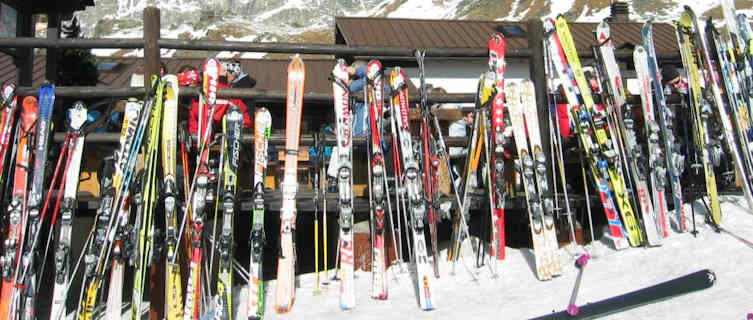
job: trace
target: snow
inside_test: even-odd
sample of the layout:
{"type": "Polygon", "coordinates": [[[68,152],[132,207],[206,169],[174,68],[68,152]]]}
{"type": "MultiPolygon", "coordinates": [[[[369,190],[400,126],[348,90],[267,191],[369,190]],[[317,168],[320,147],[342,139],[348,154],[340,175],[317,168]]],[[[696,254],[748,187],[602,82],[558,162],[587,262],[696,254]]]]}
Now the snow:
{"type": "MultiPolygon", "coordinates": [[[[267,306],[266,319],[370,319],[524,319],[564,310],[567,306],[577,273],[574,262],[583,248],[560,248],[560,256],[566,267],[563,275],[550,281],[537,281],[532,265],[533,257],[531,249],[507,248],[506,259],[499,264],[500,276],[494,280],[487,268],[469,268],[478,275],[478,281],[473,281],[468,270],[459,261],[455,274],[451,274],[451,265],[442,258],[440,278],[435,280],[432,295],[437,308],[432,311],[421,311],[417,306],[409,272],[399,272],[397,266],[390,267],[389,298],[385,301],[374,300],[369,297],[370,274],[362,271],[356,272],[357,306],[352,311],[339,310],[338,282],[331,282],[327,291],[317,296],[313,295],[313,274],[301,275],[294,306],[290,314],[276,314],[271,307],[275,283],[271,280],[267,284],[267,306]]],[[[701,202],[695,202],[698,236],[672,231],[661,247],[647,248],[634,248],[618,251],[601,242],[593,244],[586,249],[593,257],[585,269],[577,304],[582,305],[636,290],[707,268],[715,272],[718,280],[711,288],[612,315],[608,319],[740,319],[753,310],[753,273],[748,272],[753,258],[753,244],[741,241],[726,233],[718,233],[702,222],[707,213],[701,202]]],[[[723,227],[740,238],[753,241],[753,215],[739,204],[744,201],[741,197],[731,196],[722,198],[723,227]]],[[[240,307],[237,314],[238,319],[245,319],[245,308],[240,307]]],[[[690,204],[686,204],[686,212],[690,216],[690,204]]],[[[245,288],[240,298],[245,301],[245,288]]],[[[467,250],[464,255],[471,257],[467,250]]],[[[441,256],[446,257],[444,250],[441,256]]]]}
{"type": "Polygon", "coordinates": [[[399,6],[399,8],[390,13],[387,17],[394,18],[426,19],[442,19],[453,18],[457,7],[461,0],[447,1],[436,1],[415,0],[411,1],[408,1],[399,6]]]}

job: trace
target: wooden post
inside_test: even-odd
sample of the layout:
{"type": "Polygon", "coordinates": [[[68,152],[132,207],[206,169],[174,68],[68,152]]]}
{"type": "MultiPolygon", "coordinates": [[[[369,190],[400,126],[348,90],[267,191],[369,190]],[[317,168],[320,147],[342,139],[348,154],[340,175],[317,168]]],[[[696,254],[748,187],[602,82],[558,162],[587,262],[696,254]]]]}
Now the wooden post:
{"type": "Polygon", "coordinates": [[[155,7],[146,7],[143,12],[143,21],[144,29],[143,33],[144,43],[144,86],[148,93],[151,88],[151,79],[152,75],[159,75],[160,53],[158,42],[160,35],[160,10],[155,7]]]}
{"type": "MultiPolygon", "coordinates": [[[[17,48],[17,53],[20,58],[15,59],[15,63],[17,67],[17,82],[19,86],[31,86],[33,78],[33,63],[34,57],[32,48],[17,48]]],[[[17,37],[34,37],[34,31],[32,13],[32,1],[23,1],[19,8],[17,26],[17,37]]]]}
{"type": "MultiPolygon", "coordinates": [[[[144,45],[144,87],[147,93],[151,92],[151,79],[153,75],[159,75],[160,53],[158,42],[160,35],[160,10],[155,7],[146,7],[143,11],[143,21],[144,29],[143,33],[144,45]]],[[[150,270],[150,279],[149,283],[150,291],[150,320],[164,319],[165,288],[164,256],[158,261],[153,261],[150,270]]]]}
{"type": "MultiPolygon", "coordinates": [[[[46,61],[45,78],[53,84],[57,84],[58,76],[58,50],[55,48],[47,48],[46,61]]],[[[60,38],[60,14],[51,10],[48,14],[47,39],[52,40],[56,40],[60,38]]]]}
{"type": "MultiPolygon", "coordinates": [[[[550,127],[549,123],[550,112],[547,97],[547,87],[544,60],[543,36],[544,34],[542,21],[535,19],[528,21],[527,31],[528,47],[531,51],[531,55],[529,59],[529,71],[536,90],[535,94],[537,106],[538,116],[542,147],[547,159],[551,160],[550,137],[550,127]]],[[[547,176],[550,178],[549,183],[550,190],[553,190],[553,184],[557,183],[557,179],[553,177],[553,170],[554,162],[547,166],[547,176]]]]}

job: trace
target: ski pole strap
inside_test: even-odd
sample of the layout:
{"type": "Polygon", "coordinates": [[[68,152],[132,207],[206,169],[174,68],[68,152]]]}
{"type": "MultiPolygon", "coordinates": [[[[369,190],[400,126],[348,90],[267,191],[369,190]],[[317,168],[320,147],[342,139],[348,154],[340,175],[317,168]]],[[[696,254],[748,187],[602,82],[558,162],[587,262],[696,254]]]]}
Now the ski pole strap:
{"type": "Polygon", "coordinates": [[[12,98],[14,97],[16,93],[17,87],[14,86],[13,90],[12,91],[8,96],[7,98],[5,97],[3,97],[3,101],[4,99],[2,106],[0,106],[0,110],[6,109],[6,108],[10,107],[11,102],[15,99],[12,98]]]}
{"type": "Polygon", "coordinates": [[[611,35],[602,41],[597,43],[597,46],[600,47],[604,45],[606,45],[606,43],[608,43],[611,39],[611,35]]]}
{"type": "Polygon", "coordinates": [[[331,74],[328,78],[328,80],[333,82],[339,86],[343,89],[348,92],[350,92],[350,91],[347,85],[341,80],[335,77],[331,74]]]}

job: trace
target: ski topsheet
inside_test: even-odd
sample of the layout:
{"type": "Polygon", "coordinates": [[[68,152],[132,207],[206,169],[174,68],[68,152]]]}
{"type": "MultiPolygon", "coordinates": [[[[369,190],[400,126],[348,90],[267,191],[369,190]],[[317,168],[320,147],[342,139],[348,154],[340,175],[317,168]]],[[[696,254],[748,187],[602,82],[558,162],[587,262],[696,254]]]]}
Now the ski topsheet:
{"type": "Polygon", "coordinates": [[[164,198],[166,264],[165,269],[165,299],[165,315],[168,320],[177,320],[183,317],[183,297],[180,265],[177,257],[179,252],[178,235],[178,207],[177,162],[177,121],[179,89],[177,76],[173,75],[167,75],[161,78],[165,84],[164,95],[161,143],[161,159],[163,171],[162,193],[164,198]]]}
{"type": "Polygon", "coordinates": [[[711,270],[705,269],[678,278],[667,281],[645,288],[621,295],[603,300],[586,304],[577,309],[577,316],[573,316],[566,311],[562,311],[531,319],[531,320],[546,319],[590,319],[599,318],[644,305],[657,302],[681,295],[712,287],[716,280],[715,274],[711,270]]]}
{"type": "Polygon", "coordinates": [[[532,81],[528,80],[524,80],[521,84],[521,99],[530,146],[529,152],[530,152],[536,184],[543,216],[544,245],[548,248],[546,251],[547,256],[546,258],[548,274],[555,276],[562,274],[562,266],[559,258],[558,251],[559,247],[554,224],[554,210],[553,195],[549,188],[549,180],[547,175],[546,164],[547,159],[541,144],[541,138],[538,119],[538,112],[535,97],[535,89],[532,81]]]}
{"type": "Polygon", "coordinates": [[[340,225],[339,244],[340,250],[339,254],[340,258],[340,308],[344,310],[355,308],[354,267],[353,218],[352,193],[352,122],[352,114],[349,102],[349,91],[347,86],[348,74],[344,60],[339,59],[332,73],[334,81],[333,88],[334,105],[336,118],[337,152],[337,162],[338,166],[337,177],[339,193],[340,225]]]}
{"type": "Polygon", "coordinates": [[[546,280],[551,278],[551,271],[548,267],[549,249],[544,234],[543,220],[544,218],[540,195],[535,184],[534,161],[529,148],[526,132],[523,107],[520,96],[520,90],[518,84],[514,83],[510,83],[505,88],[505,94],[514,137],[519,157],[519,166],[526,198],[530,224],[532,235],[536,273],[539,280],[546,280]]]}
{"type": "Polygon", "coordinates": [[[199,319],[201,309],[201,289],[202,281],[201,277],[203,260],[202,243],[206,202],[209,176],[208,160],[209,156],[209,145],[212,134],[213,118],[216,106],[217,87],[221,65],[218,60],[212,58],[205,61],[203,68],[203,80],[202,95],[199,100],[199,123],[197,136],[198,142],[197,164],[188,196],[186,201],[190,201],[189,208],[187,213],[193,219],[191,223],[192,233],[191,238],[192,250],[183,316],[185,320],[199,319]],[[208,106],[207,123],[203,123],[205,110],[208,106]]]}
{"type": "Polygon", "coordinates": [[[249,301],[247,304],[247,313],[250,319],[261,319],[264,314],[264,285],[262,279],[262,256],[265,237],[264,228],[264,180],[268,157],[267,152],[268,142],[271,131],[271,127],[272,121],[270,113],[266,108],[258,108],[255,114],[254,139],[254,153],[255,157],[254,168],[254,203],[252,229],[250,238],[251,254],[249,273],[250,278],[249,285],[249,301]]]}
{"type": "Polygon", "coordinates": [[[17,269],[16,289],[11,302],[13,312],[17,312],[27,318],[32,317],[34,310],[37,281],[36,277],[35,254],[38,235],[44,215],[41,211],[45,176],[45,168],[47,160],[47,154],[48,140],[51,128],[51,119],[55,97],[54,86],[47,83],[40,88],[38,104],[39,116],[36,126],[36,132],[32,181],[27,198],[26,216],[24,226],[26,234],[20,238],[22,242],[18,247],[23,249],[23,255],[17,269]]]}
{"type": "Polygon", "coordinates": [[[232,106],[226,113],[223,119],[223,129],[224,137],[222,150],[224,159],[221,198],[222,218],[222,224],[219,242],[219,266],[217,280],[217,289],[218,301],[215,315],[215,319],[227,320],[234,319],[232,315],[232,299],[233,251],[233,223],[235,207],[235,196],[237,185],[237,175],[241,144],[240,139],[242,131],[243,117],[239,107],[232,106]]]}
{"type": "Polygon", "coordinates": [[[8,206],[8,235],[5,239],[3,256],[0,262],[2,266],[2,283],[0,309],[0,319],[7,319],[10,313],[15,313],[15,310],[11,310],[11,305],[15,289],[15,282],[19,275],[18,266],[21,254],[20,246],[25,221],[24,213],[26,206],[27,192],[31,153],[31,138],[34,134],[34,128],[38,118],[39,109],[37,97],[27,96],[22,102],[21,120],[17,143],[17,150],[14,172],[14,180],[12,189],[11,200],[8,206]]]}
{"type": "Polygon", "coordinates": [[[8,174],[4,174],[4,172],[10,172],[10,163],[13,159],[8,160],[8,151],[11,144],[11,137],[15,124],[17,105],[18,98],[15,93],[16,87],[14,83],[9,83],[2,86],[2,104],[3,108],[0,112],[0,178],[6,178],[0,184],[0,186],[3,186],[2,190],[5,190],[4,186],[9,182],[7,177],[11,176],[8,174]]]}
{"type": "MultiPolygon", "coordinates": [[[[649,20],[644,26],[642,31],[644,47],[646,51],[648,67],[652,82],[654,95],[657,105],[656,111],[657,115],[658,123],[661,129],[666,164],[666,168],[669,178],[669,183],[675,211],[677,218],[678,231],[682,232],[686,231],[686,218],[683,204],[682,189],[680,182],[680,176],[684,168],[684,157],[678,152],[679,146],[676,142],[676,138],[673,131],[675,118],[674,111],[667,106],[662,85],[662,81],[656,57],[651,23],[649,20]]],[[[664,179],[664,175],[660,178],[664,179]]]]}
{"type": "Polygon", "coordinates": [[[431,264],[429,260],[424,232],[424,220],[426,212],[421,188],[419,167],[413,153],[412,140],[410,132],[409,115],[409,104],[406,84],[407,78],[405,73],[397,66],[390,74],[390,85],[394,94],[391,100],[392,112],[398,124],[399,141],[400,153],[403,165],[402,184],[406,191],[408,203],[408,212],[412,220],[412,225],[411,229],[415,262],[418,300],[420,307],[424,310],[430,310],[435,308],[432,298],[431,289],[432,278],[431,273],[431,264]]]}
{"type": "MultiPolygon", "coordinates": [[[[118,209],[118,219],[120,222],[119,230],[115,234],[113,241],[112,257],[113,261],[111,269],[110,280],[106,310],[107,317],[115,317],[121,314],[124,275],[126,260],[128,259],[124,243],[130,236],[126,230],[127,229],[130,213],[131,204],[130,190],[123,190],[124,200],[118,209]]],[[[139,123],[140,114],[144,105],[132,98],[126,103],[123,115],[123,120],[121,129],[119,149],[114,154],[116,163],[113,183],[116,189],[121,185],[127,160],[139,123]]]]}
{"type": "Polygon", "coordinates": [[[383,92],[384,87],[382,65],[378,60],[371,60],[367,66],[367,80],[366,93],[370,118],[370,137],[369,144],[371,155],[371,164],[370,168],[372,204],[372,229],[374,235],[372,253],[372,264],[371,297],[375,299],[387,299],[388,294],[387,283],[387,266],[385,246],[385,217],[387,208],[385,186],[386,170],[382,145],[382,121],[384,97],[383,92]]]}
{"type": "Polygon", "coordinates": [[[70,254],[73,216],[75,212],[81,160],[83,151],[84,135],[79,131],[87,118],[87,110],[82,102],[78,101],[69,111],[69,125],[68,158],[63,181],[59,186],[64,189],[60,225],[60,232],[54,256],[55,262],[55,272],[53,288],[53,297],[50,315],[50,319],[59,319],[67,315],[66,302],[68,290],[68,282],[70,278],[70,254]]]}
{"type": "Polygon", "coordinates": [[[696,152],[700,153],[705,175],[706,191],[709,197],[712,221],[718,224],[721,223],[721,210],[717,191],[716,180],[711,159],[711,140],[709,136],[709,122],[712,111],[708,101],[704,98],[702,89],[700,68],[702,63],[696,59],[698,50],[696,36],[697,31],[694,26],[696,18],[691,9],[687,7],[675,25],[683,64],[688,76],[691,111],[693,115],[694,142],[696,146],[696,152]]]}
{"type": "Polygon", "coordinates": [[[506,41],[501,33],[494,33],[488,42],[489,54],[489,66],[494,75],[494,81],[495,95],[491,102],[491,124],[488,141],[491,151],[490,189],[492,213],[491,217],[492,225],[491,254],[501,261],[505,256],[505,220],[504,206],[506,195],[504,173],[504,146],[506,142],[504,127],[504,74],[506,66],[505,55],[506,41]]]}
{"type": "Polygon", "coordinates": [[[653,102],[651,78],[649,74],[646,50],[640,44],[634,48],[634,62],[639,84],[640,94],[642,105],[642,112],[644,120],[645,133],[648,155],[649,179],[653,204],[658,213],[655,220],[648,220],[644,221],[647,235],[650,244],[654,245],[661,241],[655,238],[656,234],[654,230],[649,230],[654,227],[663,237],[667,237],[667,218],[665,192],[665,182],[666,170],[664,164],[664,157],[662,157],[662,149],[659,143],[659,134],[660,129],[654,115],[654,104],[653,102]]]}
{"type": "Polygon", "coordinates": [[[286,125],[285,130],[286,139],[285,148],[285,163],[282,187],[282,195],[280,241],[281,252],[278,261],[277,286],[275,294],[275,308],[278,313],[284,313],[290,311],[294,302],[295,290],[295,263],[296,255],[293,235],[295,230],[296,208],[295,196],[297,189],[297,165],[301,119],[303,103],[303,95],[305,76],[305,66],[299,55],[295,55],[288,66],[287,97],[286,125]]]}

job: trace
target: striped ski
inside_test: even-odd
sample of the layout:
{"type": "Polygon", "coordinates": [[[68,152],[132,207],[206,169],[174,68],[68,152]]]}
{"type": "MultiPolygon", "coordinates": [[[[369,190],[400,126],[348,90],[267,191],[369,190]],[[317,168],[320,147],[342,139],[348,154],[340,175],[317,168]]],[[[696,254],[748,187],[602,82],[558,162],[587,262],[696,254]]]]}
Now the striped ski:
{"type": "Polygon", "coordinates": [[[652,91],[652,80],[649,74],[647,56],[646,51],[641,44],[634,48],[634,63],[639,84],[640,94],[642,105],[642,112],[644,120],[645,134],[648,153],[649,180],[651,188],[651,192],[654,208],[658,211],[657,220],[651,221],[644,221],[646,228],[655,227],[666,238],[668,235],[667,219],[668,221],[665,194],[666,171],[662,148],[659,142],[660,129],[654,114],[654,105],[652,91]]]}
{"type": "MultiPolygon", "coordinates": [[[[614,198],[608,187],[608,175],[603,164],[607,160],[603,159],[590,127],[589,119],[591,114],[581,106],[576,85],[561,46],[558,34],[555,31],[555,21],[549,18],[544,21],[544,27],[546,35],[548,54],[547,58],[551,64],[550,68],[557,74],[564,88],[564,92],[569,104],[569,112],[571,119],[575,124],[577,134],[586,158],[592,176],[601,200],[608,223],[610,235],[616,249],[620,250],[628,247],[622,222],[618,218],[614,202],[614,198]]],[[[549,88],[554,91],[557,88],[549,88]]]]}
{"type": "Polygon", "coordinates": [[[344,310],[355,308],[354,249],[353,228],[352,183],[352,113],[349,102],[349,91],[347,86],[348,74],[344,60],[339,59],[332,72],[334,105],[336,118],[337,150],[337,162],[339,166],[337,176],[339,192],[339,212],[340,231],[339,235],[340,261],[340,308],[344,310]]]}
{"type": "Polygon", "coordinates": [[[161,145],[161,159],[163,175],[162,188],[161,192],[164,198],[166,264],[165,265],[165,304],[165,315],[168,320],[178,320],[182,318],[183,312],[183,298],[180,265],[177,259],[179,253],[178,232],[178,202],[177,197],[178,193],[177,176],[177,123],[179,87],[177,77],[173,75],[166,75],[161,78],[165,84],[164,90],[165,94],[163,106],[161,145]]]}
{"type": "MultiPolygon", "coordinates": [[[[649,192],[647,179],[648,175],[647,168],[639,163],[648,163],[644,157],[644,152],[637,143],[635,128],[635,124],[632,106],[628,105],[626,101],[626,92],[622,80],[622,76],[614,54],[614,47],[611,41],[609,25],[603,20],[597,28],[596,36],[597,40],[599,57],[603,66],[603,73],[606,74],[608,91],[617,120],[624,142],[625,153],[628,163],[628,168],[631,174],[639,209],[643,221],[658,221],[656,215],[652,201],[649,197],[649,192]]],[[[656,228],[645,228],[648,245],[653,246],[661,245],[662,238],[656,228]]]]}
{"type": "Polygon", "coordinates": [[[416,283],[419,307],[424,310],[431,310],[436,307],[432,301],[431,288],[432,279],[431,270],[431,264],[429,260],[424,232],[424,220],[426,212],[419,175],[419,167],[413,153],[412,142],[409,120],[409,105],[406,81],[407,77],[400,67],[395,67],[390,74],[390,85],[394,94],[391,100],[392,115],[400,115],[395,117],[398,123],[400,153],[403,165],[402,184],[405,188],[409,205],[408,211],[412,220],[411,230],[413,241],[413,245],[416,273],[416,283]]]}
{"type": "Polygon", "coordinates": [[[265,238],[264,225],[264,181],[268,158],[267,152],[272,122],[270,112],[265,108],[258,108],[255,114],[254,137],[254,153],[255,157],[254,168],[254,200],[253,219],[250,240],[251,254],[249,272],[251,280],[249,282],[249,300],[247,304],[247,313],[250,320],[259,319],[263,318],[264,312],[264,303],[265,293],[262,275],[263,250],[265,238]]]}
{"type": "MultiPolygon", "coordinates": [[[[54,279],[52,304],[49,318],[54,320],[61,319],[67,315],[66,302],[70,277],[70,255],[73,217],[76,209],[77,193],[79,183],[80,167],[85,137],[80,131],[81,127],[87,118],[87,109],[79,100],[69,111],[70,122],[69,127],[69,153],[63,181],[59,187],[64,188],[61,212],[60,231],[54,256],[56,269],[54,279]]],[[[55,225],[53,220],[51,226],[55,225]]]]}
{"type": "MultiPolygon", "coordinates": [[[[684,169],[684,158],[679,152],[679,148],[673,131],[674,127],[675,118],[673,110],[667,106],[662,85],[661,75],[655,52],[651,20],[644,25],[642,30],[643,40],[643,45],[647,55],[647,63],[653,86],[653,94],[656,101],[656,110],[658,122],[662,136],[666,166],[666,170],[668,174],[672,197],[677,218],[678,232],[684,232],[687,230],[686,219],[683,203],[682,188],[680,182],[680,176],[684,169]]],[[[665,238],[667,234],[665,231],[665,238]]]]}
{"type": "Polygon", "coordinates": [[[385,244],[385,219],[387,206],[386,199],[387,195],[384,187],[386,182],[385,178],[386,170],[382,145],[382,122],[384,95],[383,72],[381,62],[372,59],[367,66],[367,76],[368,80],[366,90],[370,119],[370,134],[369,147],[371,154],[370,179],[371,187],[372,211],[371,220],[373,236],[371,286],[371,298],[385,300],[388,296],[387,266],[385,244]]]}

